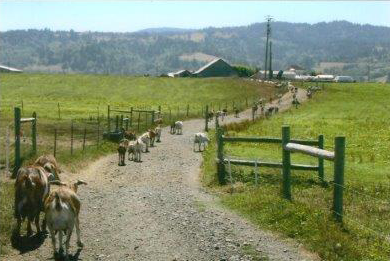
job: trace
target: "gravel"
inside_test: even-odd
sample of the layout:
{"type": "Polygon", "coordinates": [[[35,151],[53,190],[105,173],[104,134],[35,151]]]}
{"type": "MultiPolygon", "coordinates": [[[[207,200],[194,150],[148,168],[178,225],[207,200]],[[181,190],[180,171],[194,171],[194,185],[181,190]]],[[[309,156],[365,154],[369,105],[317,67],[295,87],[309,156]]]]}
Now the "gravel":
{"type": "MultiPolygon", "coordinates": [[[[247,221],[219,205],[218,198],[202,190],[198,179],[202,162],[201,153],[193,152],[190,137],[204,128],[204,120],[184,121],[183,135],[171,135],[167,128],[163,129],[162,142],[151,148],[150,152],[142,155],[142,164],[126,160],[126,166],[118,166],[118,156],[114,154],[101,158],[79,173],[69,175],[63,179],[84,179],[89,185],[79,188],[79,194],[82,201],[81,216],[81,237],[85,245],[81,252],[77,250],[75,233],[72,237],[70,253],[74,255],[74,259],[91,260],[293,260],[319,260],[317,256],[307,251],[294,241],[257,228],[247,221]]],[[[15,253],[6,260],[46,260],[52,257],[51,241],[48,237],[38,249],[23,254],[15,253]]],[[[240,119],[229,116],[222,123],[251,119],[251,110],[240,113],[240,119]]],[[[291,105],[291,94],[283,96],[282,110],[291,105]]],[[[305,92],[301,89],[298,96],[302,101],[305,97],[305,92]]]]}

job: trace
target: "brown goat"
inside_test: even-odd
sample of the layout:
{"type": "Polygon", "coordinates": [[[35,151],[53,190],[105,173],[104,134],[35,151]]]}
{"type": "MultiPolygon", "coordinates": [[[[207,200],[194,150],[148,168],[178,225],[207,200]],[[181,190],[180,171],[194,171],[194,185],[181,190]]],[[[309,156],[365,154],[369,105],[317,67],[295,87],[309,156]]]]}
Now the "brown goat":
{"type": "Polygon", "coordinates": [[[53,155],[43,155],[39,157],[38,157],[34,164],[34,165],[43,167],[46,171],[51,173],[54,175],[54,179],[59,180],[59,175],[57,174],[61,173],[61,171],[55,158],[53,155]]]}
{"type": "MultiPolygon", "coordinates": [[[[14,217],[17,219],[17,226],[15,232],[16,236],[20,235],[21,224],[27,216],[27,237],[32,234],[31,222],[34,220],[38,234],[42,231],[39,225],[39,215],[42,210],[43,212],[43,203],[48,195],[50,189],[48,181],[48,177],[52,173],[47,173],[42,167],[34,166],[23,167],[18,170],[15,186],[14,217]]],[[[42,230],[46,229],[45,219],[42,224],[42,230]]]]}

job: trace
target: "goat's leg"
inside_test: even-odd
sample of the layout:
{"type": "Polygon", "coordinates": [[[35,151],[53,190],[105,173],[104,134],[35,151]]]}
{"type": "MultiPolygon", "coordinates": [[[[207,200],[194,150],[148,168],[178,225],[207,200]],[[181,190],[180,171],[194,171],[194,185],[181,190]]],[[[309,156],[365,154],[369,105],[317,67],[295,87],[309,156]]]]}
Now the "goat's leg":
{"type": "Polygon", "coordinates": [[[35,217],[35,225],[37,230],[37,234],[39,234],[41,231],[39,223],[40,217],[39,213],[40,215],[39,211],[35,217]]]}
{"type": "Polygon", "coordinates": [[[27,223],[27,235],[28,237],[32,235],[33,233],[31,226],[32,219],[29,217],[28,216],[27,223]]]}
{"type": "Polygon", "coordinates": [[[67,233],[67,238],[65,244],[65,260],[69,261],[67,260],[69,260],[69,249],[70,241],[72,233],[72,228],[70,229],[68,229],[66,235],[67,233]]]}
{"type": "Polygon", "coordinates": [[[17,224],[14,234],[15,232],[15,235],[19,237],[20,235],[22,220],[20,216],[18,216],[17,219],[17,224]]]}
{"type": "Polygon", "coordinates": [[[59,241],[59,253],[62,254],[63,252],[63,245],[62,243],[63,231],[61,230],[58,231],[59,237],[58,235],[59,241]]]}
{"type": "Polygon", "coordinates": [[[79,220],[78,215],[75,220],[76,231],[77,239],[77,243],[78,247],[83,247],[83,244],[80,237],[80,233],[79,220]]]}
{"type": "Polygon", "coordinates": [[[51,228],[49,226],[49,229],[51,237],[52,244],[53,250],[53,256],[57,255],[56,254],[56,244],[55,231],[51,228]]]}

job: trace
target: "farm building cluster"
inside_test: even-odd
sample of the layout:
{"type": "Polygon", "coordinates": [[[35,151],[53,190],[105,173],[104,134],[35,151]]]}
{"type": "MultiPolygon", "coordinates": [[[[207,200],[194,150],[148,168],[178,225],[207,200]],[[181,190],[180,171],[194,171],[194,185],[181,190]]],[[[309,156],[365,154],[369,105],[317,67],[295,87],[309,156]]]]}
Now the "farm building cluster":
{"type": "MultiPolygon", "coordinates": [[[[169,72],[166,76],[174,78],[181,77],[231,77],[238,76],[238,74],[234,67],[232,66],[222,58],[217,58],[195,71],[191,71],[184,69],[180,70],[176,72],[169,72]]],[[[350,76],[319,75],[314,76],[306,74],[306,70],[298,65],[291,65],[286,71],[278,70],[280,71],[275,70],[271,71],[273,78],[278,78],[286,80],[311,81],[328,82],[354,82],[354,79],[350,76]]],[[[250,77],[256,79],[264,79],[268,74],[269,76],[269,71],[260,70],[250,77]]]]}

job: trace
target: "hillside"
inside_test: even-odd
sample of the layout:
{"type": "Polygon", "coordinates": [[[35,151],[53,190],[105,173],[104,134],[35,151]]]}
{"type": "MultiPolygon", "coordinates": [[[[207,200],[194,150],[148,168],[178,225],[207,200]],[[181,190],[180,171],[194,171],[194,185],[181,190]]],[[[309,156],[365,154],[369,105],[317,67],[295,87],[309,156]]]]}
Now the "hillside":
{"type": "MultiPolygon", "coordinates": [[[[40,30],[19,30],[0,33],[1,46],[0,55],[0,63],[29,71],[62,72],[141,74],[148,73],[154,75],[184,68],[195,69],[205,63],[204,57],[213,56],[222,57],[235,64],[243,64],[263,68],[265,23],[257,23],[248,26],[215,28],[207,28],[199,30],[190,30],[171,28],[153,28],[131,33],[108,33],[40,30]]],[[[390,59],[390,27],[354,24],[344,21],[335,22],[314,24],[278,22],[272,23],[272,32],[274,61],[273,65],[275,69],[284,69],[291,64],[298,64],[308,69],[319,68],[320,63],[343,63],[343,66],[321,69],[325,73],[336,73],[349,74],[356,77],[367,75],[368,69],[367,65],[370,65],[371,79],[386,76],[390,70],[389,65],[385,63],[390,59]]]]}

